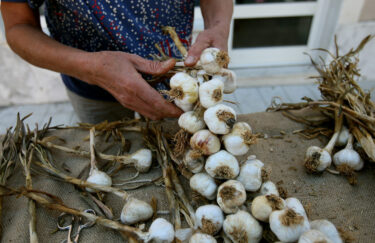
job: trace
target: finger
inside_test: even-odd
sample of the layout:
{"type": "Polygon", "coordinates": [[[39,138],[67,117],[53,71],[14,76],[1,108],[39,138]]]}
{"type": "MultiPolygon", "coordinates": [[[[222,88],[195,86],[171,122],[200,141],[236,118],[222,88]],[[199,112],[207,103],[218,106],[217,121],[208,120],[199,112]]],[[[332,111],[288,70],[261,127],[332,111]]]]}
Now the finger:
{"type": "Polygon", "coordinates": [[[196,42],[191,46],[188,52],[187,59],[186,57],[185,64],[187,66],[194,66],[198,61],[203,50],[211,46],[211,40],[207,37],[205,35],[199,34],[201,35],[198,35],[196,42]]]}
{"type": "Polygon", "coordinates": [[[175,66],[176,62],[176,60],[172,58],[166,61],[161,62],[157,61],[153,61],[145,59],[137,55],[131,54],[129,58],[132,63],[137,70],[143,73],[155,75],[159,75],[167,73],[170,70],[175,66]]]}

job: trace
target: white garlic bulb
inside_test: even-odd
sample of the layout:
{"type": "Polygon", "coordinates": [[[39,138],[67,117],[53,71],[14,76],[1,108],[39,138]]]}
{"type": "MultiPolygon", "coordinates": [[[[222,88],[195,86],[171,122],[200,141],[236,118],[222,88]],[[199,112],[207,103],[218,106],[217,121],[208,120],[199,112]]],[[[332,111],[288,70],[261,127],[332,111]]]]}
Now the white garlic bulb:
{"type": "Polygon", "coordinates": [[[273,211],[270,215],[269,219],[270,227],[272,231],[278,238],[280,240],[284,242],[293,242],[297,241],[302,234],[310,229],[309,221],[302,215],[290,208],[284,208],[286,209],[273,211]]]}
{"type": "Polygon", "coordinates": [[[343,243],[343,241],[341,238],[339,233],[334,224],[327,220],[323,219],[321,220],[315,220],[311,222],[310,223],[311,229],[320,231],[321,232],[334,243],[343,243]]]}
{"type": "Polygon", "coordinates": [[[188,243],[193,234],[193,229],[191,228],[183,228],[181,229],[177,229],[175,232],[175,238],[182,242],[183,243],[188,243]]]}
{"type": "Polygon", "coordinates": [[[218,189],[217,196],[217,202],[220,207],[224,212],[228,214],[237,212],[240,206],[242,206],[246,200],[246,192],[244,187],[239,181],[233,180],[228,180],[220,185],[218,189]]]}
{"type": "Polygon", "coordinates": [[[206,48],[202,53],[200,57],[200,63],[205,71],[210,74],[214,74],[220,72],[221,69],[227,65],[228,65],[229,61],[229,57],[227,53],[217,48],[211,47],[210,48],[206,48]]]}
{"type": "Polygon", "coordinates": [[[299,214],[304,216],[306,220],[308,220],[306,212],[302,204],[299,199],[292,197],[288,197],[290,198],[285,199],[286,205],[286,207],[292,209],[299,214]]]}
{"type": "Polygon", "coordinates": [[[215,199],[217,186],[213,178],[208,175],[209,174],[203,173],[197,173],[190,178],[190,188],[195,191],[197,192],[206,198],[213,201],[214,197],[215,199]]]}
{"type": "Polygon", "coordinates": [[[263,195],[269,195],[273,194],[274,195],[279,196],[279,193],[277,188],[275,184],[271,181],[267,181],[263,183],[260,190],[260,194],[263,195]]]}
{"type": "Polygon", "coordinates": [[[228,69],[223,69],[225,68],[221,69],[220,74],[214,75],[213,78],[217,78],[221,80],[224,84],[224,93],[227,94],[233,93],[236,89],[237,87],[237,79],[236,74],[232,71],[228,69]]]}
{"type": "Polygon", "coordinates": [[[307,149],[305,159],[305,165],[308,170],[312,172],[321,172],[323,171],[331,165],[332,159],[330,153],[324,149],[321,148],[317,146],[312,146],[307,149]]]}
{"type": "MultiPolygon", "coordinates": [[[[90,173],[86,181],[90,183],[96,184],[102,186],[106,186],[110,187],[112,184],[112,180],[110,176],[104,172],[97,169],[92,169],[91,171],[90,169],[90,173]]],[[[95,192],[95,190],[87,187],[86,190],[89,192],[95,192]]]]}
{"type": "Polygon", "coordinates": [[[219,138],[208,130],[204,129],[197,132],[191,137],[190,141],[190,145],[192,149],[204,155],[210,155],[219,151],[221,146],[219,138]]]}
{"type": "Polygon", "coordinates": [[[189,243],[217,243],[216,239],[210,235],[202,233],[196,233],[190,238],[189,243]]]}
{"type": "Polygon", "coordinates": [[[199,70],[197,73],[197,79],[200,85],[205,81],[204,76],[206,74],[207,74],[205,70],[199,70]]]}
{"type": "Polygon", "coordinates": [[[153,214],[153,210],[151,206],[147,203],[143,201],[139,200],[135,198],[132,198],[128,199],[122,210],[120,219],[123,224],[129,225],[144,221],[145,221],[151,218],[153,214]]]}
{"type": "Polygon", "coordinates": [[[223,93],[224,85],[222,81],[218,79],[212,79],[208,81],[201,84],[199,88],[199,99],[200,103],[204,108],[208,108],[213,106],[219,103],[223,100],[223,93]]]}
{"type": "Polygon", "coordinates": [[[180,72],[174,75],[170,80],[170,85],[171,89],[168,93],[171,98],[174,99],[176,105],[185,111],[188,111],[192,109],[193,105],[198,99],[198,81],[186,73],[180,72]]]}
{"type": "Polygon", "coordinates": [[[352,141],[353,143],[353,137],[354,136],[350,135],[346,147],[335,154],[333,158],[333,161],[336,167],[340,166],[345,165],[349,167],[354,170],[358,170],[357,171],[362,169],[364,165],[364,163],[359,154],[353,148],[352,141]]]}
{"type": "Polygon", "coordinates": [[[315,243],[320,242],[329,243],[333,243],[332,241],[321,232],[316,230],[311,230],[304,232],[300,237],[297,243],[315,243]]]}
{"type": "Polygon", "coordinates": [[[194,151],[190,149],[185,153],[183,160],[183,162],[187,169],[193,173],[198,173],[202,171],[204,164],[204,157],[200,156],[198,157],[196,156],[194,151]]]}
{"type": "Polygon", "coordinates": [[[199,207],[196,211],[196,217],[198,226],[201,230],[202,232],[210,235],[214,235],[220,231],[222,227],[224,219],[224,216],[222,210],[216,205],[210,204],[212,205],[206,205],[199,207]]]}
{"type": "Polygon", "coordinates": [[[156,218],[152,223],[149,229],[150,239],[151,239],[156,243],[171,243],[174,239],[174,234],[175,236],[173,225],[169,222],[166,220],[162,218],[156,218]]]}
{"type": "Polygon", "coordinates": [[[251,144],[254,143],[254,137],[252,133],[252,130],[248,123],[244,122],[238,122],[234,124],[234,125],[231,132],[223,136],[223,140],[226,150],[234,155],[238,156],[243,155],[247,153],[251,144]]]}
{"type": "Polygon", "coordinates": [[[244,163],[242,164],[240,169],[240,173],[237,179],[239,181],[242,183],[247,191],[255,192],[256,191],[261,187],[262,183],[262,169],[264,165],[260,160],[250,158],[250,160],[248,160],[244,163]]]}
{"type": "Polygon", "coordinates": [[[131,157],[132,159],[136,160],[136,163],[134,165],[138,172],[148,172],[151,166],[152,162],[152,154],[151,150],[147,149],[139,149],[139,150],[132,154],[131,157]]]}
{"type": "Polygon", "coordinates": [[[214,106],[207,109],[204,113],[204,120],[209,130],[215,134],[225,134],[229,133],[236,121],[236,114],[234,110],[230,107],[222,104],[218,104],[214,106]]]}
{"type": "Polygon", "coordinates": [[[198,117],[195,113],[194,111],[189,111],[184,113],[179,117],[178,121],[178,125],[182,128],[188,132],[192,134],[196,132],[205,128],[205,123],[203,119],[203,117],[198,117]]]}
{"type": "Polygon", "coordinates": [[[349,130],[346,126],[342,126],[342,127],[337,140],[336,143],[337,146],[345,146],[347,143],[349,138],[350,132],[349,134],[349,130]]]}
{"type": "Polygon", "coordinates": [[[272,212],[276,210],[283,210],[286,205],[285,201],[281,198],[278,196],[274,195],[270,194],[272,195],[264,195],[255,197],[251,205],[251,212],[254,217],[259,220],[264,222],[268,222],[269,221],[269,217],[272,212]]]}
{"type": "Polygon", "coordinates": [[[239,165],[237,159],[231,154],[224,150],[222,150],[218,152],[209,156],[206,161],[205,168],[206,172],[211,176],[218,179],[234,179],[239,173],[239,165]]]}
{"type": "Polygon", "coordinates": [[[226,235],[235,243],[240,243],[244,242],[251,243],[256,243],[260,241],[262,237],[262,227],[257,220],[253,218],[250,214],[245,211],[238,211],[236,214],[228,215],[224,221],[223,225],[223,229],[226,235]]]}

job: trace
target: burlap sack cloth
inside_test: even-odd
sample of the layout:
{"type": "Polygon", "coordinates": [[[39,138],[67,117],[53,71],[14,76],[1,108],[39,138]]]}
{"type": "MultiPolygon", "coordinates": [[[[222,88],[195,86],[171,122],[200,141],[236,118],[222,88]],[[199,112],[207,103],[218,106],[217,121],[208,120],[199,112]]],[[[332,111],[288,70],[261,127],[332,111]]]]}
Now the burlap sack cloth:
{"type": "MultiPolygon", "coordinates": [[[[289,196],[297,197],[309,208],[311,220],[324,218],[331,221],[337,226],[352,233],[357,242],[375,242],[375,188],[374,170],[367,167],[358,176],[358,185],[354,186],[349,185],[345,178],[326,173],[320,176],[306,174],[303,165],[303,160],[306,149],[312,145],[322,146],[323,145],[318,139],[306,140],[291,132],[304,127],[284,117],[279,113],[257,113],[255,114],[239,116],[239,120],[249,122],[255,131],[270,136],[280,135],[280,131],[287,132],[283,139],[270,138],[266,139],[259,139],[258,143],[250,147],[249,154],[254,154],[268,166],[272,166],[271,180],[275,182],[283,182],[282,186],[288,191],[289,196]]],[[[27,202],[25,198],[9,197],[5,199],[3,221],[4,228],[2,242],[29,242],[27,202]]],[[[90,208],[88,204],[83,201],[72,185],[43,176],[36,175],[32,177],[34,188],[48,192],[61,197],[67,206],[82,209],[90,208]]],[[[56,228],[56,219],[60,213],[37,207],[37,232],[41,242],[60,242],[66,238],[67,232],[52,233],[56,228]]],[[[124,242],[123,238],[117,232],[96,225],[91,228],[82,232],[80,242],[124,242]]],[[[155,196],[158,200],[158,210],[164,210],[168,208],[163,187],[149,186],[144,188],[129,192],[136,197],[148,201],[155,196]]],[[[52,133],[66,140],[66,146],[73,147],[79,145],[84,149],[88,149],[87,142],[82,142],[84,137],[88,136],[88,131],[66,130],[59,130],[52,133]]],[[[71,170],[73,175],[77,176],[84,166],[88,165],[89,160],[54,151],[53,156],[58,163],[64,162],[71,170]]],[[[118,197],[108,194],[106,198],[107,205],[112,207],[115,217],[119,218],[123,203],[118,197]]],[[[10,179],[9,184],[14,187],[24,186],[24,180],[20,168],[18,173],[10,179]]],[[[127,137],[132,139],[132,152],[140,147],[142,142],[139,135],[128,133],[127,137]]],[[[126,169],[114,178],[114,182],[131,176],[135,173],[134,169],[126,169]]],[[[161,168],[154,168],[150,173],[142,175],[138,178],[154,178],[161,175],[161,168]]],[[[99,150],[106,145],[98,141],[99,150]]]]}

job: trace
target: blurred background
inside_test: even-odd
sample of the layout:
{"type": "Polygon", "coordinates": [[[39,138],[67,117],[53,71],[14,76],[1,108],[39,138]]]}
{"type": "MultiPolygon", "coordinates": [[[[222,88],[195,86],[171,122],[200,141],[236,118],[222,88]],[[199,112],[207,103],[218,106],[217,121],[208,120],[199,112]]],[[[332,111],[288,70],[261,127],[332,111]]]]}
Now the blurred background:
{"type": "MultiPolygon", "coordinates": [[[[239,103],[232,106],[240,113],[249,113],[263,111],[268,107],[273,96],[281,96],[285,102],[298,102],[302,96],[308,96],[314,99],[319,99],[319,92],[313,79],[309,79],[315,72],[306,53],[316,58],[320,56],[325,57],[322,52],[311,51],[315,48],[324,48],[333,50],[333,39],[336,34],[341,51],[345,52],[358,45],[363,38],[370,34],[375,34],[375,0],[235,0],[228,47],[231,59],[230,68],[237,72],[239,88],[234,93],[225,98],[239,103]]],[[[64,87],[58,74],[32,66],[27,63],[13,53],[6,44],[3,27],[0,19],[0,134],[7,127],[14,124],[15,116],[18,111],[23,115],[33,112],[30,123],[39,122],[45,122],[50,116],[54,117],[54,124],[72,124],[78,121],[71,106],[68,102],[64,87]]],[[[366,46],[359,56],[362,75],[360,85],[364,88],[370,90],[374,97],[375,79],[375,39],[366,46]]],[[[194,38],[205,28],[197,0],[195,11],[194,38]]],[[[48,33],[43,15],[41,15],[41,21],[44,31],[48,33]]]]}

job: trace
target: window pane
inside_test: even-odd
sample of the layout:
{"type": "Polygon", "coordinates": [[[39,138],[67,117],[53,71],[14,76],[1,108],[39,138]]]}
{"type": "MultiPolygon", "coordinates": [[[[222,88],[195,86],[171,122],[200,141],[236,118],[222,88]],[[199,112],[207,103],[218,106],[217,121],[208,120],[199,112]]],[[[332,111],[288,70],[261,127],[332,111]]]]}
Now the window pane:
{"type": "Polygon", "coordinates": [[[236,0],[236,4],[248,4],[265,3],[280,3],[301,2],[313,2],[317,0],[236,0]]]}
{"type": "Polygon", "coordinates": [[[234,20],[233,43],[233,48],[263,47],[276,46],[305,45],[307,44],[309,34],[312,21],[312,16],[305,16],[301,17],[262,18],[250,19],[238,19],[234,20]]]}

